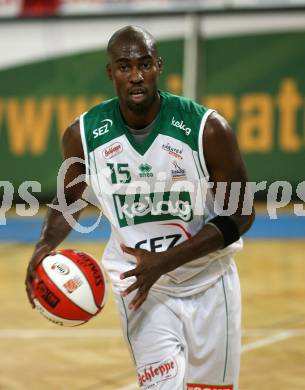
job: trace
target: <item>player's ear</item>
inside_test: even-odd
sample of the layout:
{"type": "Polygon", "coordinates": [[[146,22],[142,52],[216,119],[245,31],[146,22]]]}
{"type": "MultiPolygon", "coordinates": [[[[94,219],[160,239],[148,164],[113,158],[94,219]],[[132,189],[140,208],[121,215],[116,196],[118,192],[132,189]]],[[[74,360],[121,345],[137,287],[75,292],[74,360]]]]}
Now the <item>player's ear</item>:
{"type": "Polygon", "coordinates": [[[159,74],[161,74],[163,70],[163,62],[161,57],[158,57],[157,61],[159,70],[159,74]]]}
{"type": "Polygon", "coordinates": [[[109,79],[111,80],[113,79],[112,76],[112,72],[111,67],[109,63],[107,63],[106,67],[106,71],[109,79]]]}

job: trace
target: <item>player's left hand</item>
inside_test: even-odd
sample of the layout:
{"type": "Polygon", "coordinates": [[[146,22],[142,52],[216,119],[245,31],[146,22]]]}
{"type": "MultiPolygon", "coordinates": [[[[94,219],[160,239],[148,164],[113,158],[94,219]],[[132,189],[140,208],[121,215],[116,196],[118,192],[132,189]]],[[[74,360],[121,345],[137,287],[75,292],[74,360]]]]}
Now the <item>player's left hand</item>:
{"type": "Polygon", "coordinates": [[[119,278],[123,279],[128,278],[132,276],[135,276],[137,280],[121,293],[123,297],[126,296],[133,291],[137,289],[137,292],[132,300],[129,305],[129,310],[137,310],[143,303],[146,299],[149,291],[151,287],[161,276],[164,272],[162,270],[162,263],[161,259],[162,257],[161,252],[157,253],[138,248],[134,248],[128,247],[123,244],[122,243],[121,247],[124,252],[129,254],[135,257],[137,262],[137,266],[133,269],[129,271],[122,273],[119,278]]]}

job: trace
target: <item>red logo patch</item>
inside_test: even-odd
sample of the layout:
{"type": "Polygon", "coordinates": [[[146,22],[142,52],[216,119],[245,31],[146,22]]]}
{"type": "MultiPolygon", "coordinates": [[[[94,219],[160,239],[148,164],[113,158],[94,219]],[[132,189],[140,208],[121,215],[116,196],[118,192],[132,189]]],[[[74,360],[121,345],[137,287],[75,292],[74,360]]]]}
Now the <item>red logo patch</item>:
{"type": "Polygon", "coordinates": [[[108,159],[113,157],[119,154],[123,151],[123,147],[121,143],[117,142],[115,142],[108,147],[103,150],[103,155],[105,159],[108,159]]]}
{"type": "Polygon", "coordinates": [[[76,290],[82,285],[82,281],[77,277],[73,278],[75,279],[71,279],[66,282],[63,286],[64,286],[67,292],[71,294],[72,293],[76,290]]]}
{"type": "Polygon", "coordinates": [[[147,365],[138,369],[138,380],[140,387],[151,387],[162,381],[170,379],[177,375],[177,365],[175,359],[169,359],[164,361],[153,363],[147,365]]]}
{"type": "Polygon", "coordinates": [[[187,384],[187,390],[233,390],[233,385],[219,385],[201,384],[187,384]]]}

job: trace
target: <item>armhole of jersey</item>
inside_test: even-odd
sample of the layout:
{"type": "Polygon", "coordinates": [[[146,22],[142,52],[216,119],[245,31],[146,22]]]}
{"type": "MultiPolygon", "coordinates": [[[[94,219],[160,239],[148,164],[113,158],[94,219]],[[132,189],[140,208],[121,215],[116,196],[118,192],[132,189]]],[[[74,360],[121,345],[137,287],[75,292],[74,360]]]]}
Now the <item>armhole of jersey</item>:
{"type": "Polygon", "coordinates": [[[84,121],[84,117],[87,112],[86,112],[82,114],[81,115],[79,120],[80,126],[80,132],[83,149],[85,161],[86,176],[85,174],[87,184],[90,185],[90,170],[89,161],[88,150],[85,133],[84,121]]]}
{"type": "Polygon", "coordinates": [[[210,109],[206,111],[206,112],[203,116],[201,121],[198,139],[199,163],[200,162],[201,167],[206,178],[209,179],[209,174],[205,161],[203,150],[203,144],[202,140],[206,122],[208,118],[211,113],[215,112],[215,110],[211,109],[210,109]]]}

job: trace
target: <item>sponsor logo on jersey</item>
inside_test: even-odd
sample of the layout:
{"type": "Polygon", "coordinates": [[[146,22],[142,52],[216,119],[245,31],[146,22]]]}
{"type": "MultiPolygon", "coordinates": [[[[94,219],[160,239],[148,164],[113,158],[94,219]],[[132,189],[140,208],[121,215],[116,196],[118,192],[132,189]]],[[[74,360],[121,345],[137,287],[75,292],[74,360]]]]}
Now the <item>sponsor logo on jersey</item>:
{"type": "Polygon", "coordinates": [[[113,124],[113,121],[110,119],[105,119],[101,121],[101,126],[93,130],[94,139],[109,132],[109,126],[110,128],[113,124]]]}
{"type": "Polygon", "coordinates": [[[168,154],[178,159],[183,159],[182,154],[183,150],[179,148],[173,147],[168,143],[162,145],[162,149],[168,152],[168,154]]]}
{"type": "Polygon", "coordinates": [[[102,152],[105,159],[109,159],[119,154],[123,151],[123,147],[121,143],[117,142],[115,142],[108,147],[103,150],[103,152],[102,152]]]}
{"type": "Polygon", "coordinates": [[[153,173],[151,172],[152,168],[152,166],[147,163],[143,163],[139,165],[139,176],[142,177],[153,177],[153,173]]]}
{"type": "Polygon", "coordinates": [[[145,194],[141,193],[131,194],[113,194],[113,198],[117,216],[120,227],[123,227],[142,223],[178,219],[187,222],[193,218],[193,213],[190,196],[189,192],[183,191],[179,192],[169,191],[168,192],[152,193],[145,194]]]}
{"type": "Polygon", "coordinates": [[[176,118],[172,117],[171,125],[178,128],[182,130],[187,134],[185,135],[189,135],[191,133],[191,129],[184,124],[183,120],[179,121],[174,119],[176,118]]]}
{"type": "Polygon", "coordinates": [[[63,263],[55,262],[56,263],[52,264],[51,269],[59,273],[60,274],[65,275],[69,274],[70,271],[67,265],[63,263]]]}
{"type": "Polygon", "coordinates": [[[63,286],[70,295],[72,293],[80,287],[83,283],[80,278],[76,276],[72,279],[69,279],[65,284],[64,282],[63,286]]]}
{"type": "Polygon", "coordinates": [[[155,362],[147,365],[138,369],[138,378],[139,386],[146,389],[147,388],[154,387],[159,383],[163,381],[173,379],[177,374],[177,364],[175,359],[169,359],[159,362],[155,362]]]}
{"type": "Polygon", "coordinates": [[[159,250],[160,249],[166,250],[175,246],[176,243],[182,238],[182,234],[169,234],[171,235],[154,237],[140,241],[135,244],[135,248],[139,248],[148,250],[151,252],[155,252],[159,250]]]}
{"type": "Polygon", "coordinates": [[[174,167],[175,168],[171,170],[172,180],[176,181],[177,180],[185,180],[186,178],[186,173],[185,169],[181,168],[178,164],[177,161],[173,161],[172,163],[174,167]]]}
{"type": "Polygon", "coordinates": [[[233,385],[219,385],[201,384],[187,384],[187,390],[233,390],[233,385]]]}

